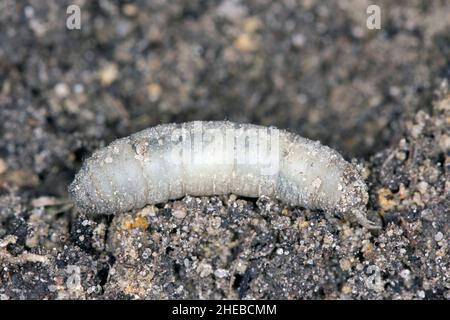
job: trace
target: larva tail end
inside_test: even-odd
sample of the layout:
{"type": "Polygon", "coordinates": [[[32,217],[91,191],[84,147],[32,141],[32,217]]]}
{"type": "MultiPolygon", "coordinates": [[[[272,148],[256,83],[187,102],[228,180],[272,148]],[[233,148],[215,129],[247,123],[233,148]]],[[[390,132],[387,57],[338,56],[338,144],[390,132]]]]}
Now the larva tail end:
{"type": "Polygon", "coordinates": [[[378,230],[382,228],[382,224],[378,223],[368,220],[365,214],[365,210],[355,210],[352,212],[357,222],[364,227],[370,230],[378,230]]]}

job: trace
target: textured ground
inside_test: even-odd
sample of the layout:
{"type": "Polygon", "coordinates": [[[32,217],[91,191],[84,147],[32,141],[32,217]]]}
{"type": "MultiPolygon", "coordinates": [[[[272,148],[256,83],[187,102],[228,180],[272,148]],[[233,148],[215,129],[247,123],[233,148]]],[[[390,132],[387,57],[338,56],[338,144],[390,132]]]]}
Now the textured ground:
{"type": "Polygon", "coordinates": [[[247,298],[334,298],[383,298],[450,299],[450,192],[450,100],[448,84],[450,77],[450,4],[445,1],[378,1],[382,9],[382,30],[367,30],[365,12],[369,1],[230,1],[139,1],[135,3],[110,1],[11,1],[0,1],[0,299],[79,298],[247,298]],[[66,189],[85,156],[113,139],[162,122],[195,120],[229,120],[279,126],[320,141],[365,164],[372,216],[383,218],[384,229],[374,233],[325,213],[289,207],[268,199],[244,199],[232,195],[207,198],[186,198],[111,218],[83,216],[71,208],[66,189]],[[66,5],[77,3],[82,11],[81,30],[66,30],[66,5]]]}

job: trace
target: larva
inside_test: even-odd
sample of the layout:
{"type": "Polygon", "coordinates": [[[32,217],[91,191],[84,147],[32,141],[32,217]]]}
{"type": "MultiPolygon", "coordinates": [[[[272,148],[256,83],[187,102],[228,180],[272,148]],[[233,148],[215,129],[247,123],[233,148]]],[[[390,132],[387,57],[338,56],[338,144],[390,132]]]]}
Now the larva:
{"type": "Polygon", "coordinates": [[[85,161],[69,188],[71,196],[78,208],[86,212],[101,214],[111,214],[130,211],[151,204],[162,203],[188,195],[206,196],[233,193],[241,196],[254,197],[266,196],[278,199],[290,205],[325,210],[356,219],[360,224],[368,228],[378,227],[366,218],[366,206],[368,199],[367,187],[357,169],[333,149],[284,130],[248,124],[240,124],[227,121],[214,121],[208,122],[196,121],[179,124],[164,124],[141,131],[130,136],[113,141],[110,145],[97,151],[85,161]]]}

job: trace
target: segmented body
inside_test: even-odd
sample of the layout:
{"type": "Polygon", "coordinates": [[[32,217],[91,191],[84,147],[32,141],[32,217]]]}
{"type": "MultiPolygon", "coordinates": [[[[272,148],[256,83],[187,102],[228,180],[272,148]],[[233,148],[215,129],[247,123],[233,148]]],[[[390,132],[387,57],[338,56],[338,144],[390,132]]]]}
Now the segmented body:
{"type": "Polygon", "coordinates": [[[181,198],[185,195],[206,196],[232,193],[249,197],[269,196],[290,204],[312,209],[322,209],[355,216],[359,222],[367,227],[375,227],[365,217],[365,206],[368,199],[367,188],[358,171],[335,150],[287,131],[269,127],[220,121],[203,122],[198,121],[179,124],[163,124],[114,141],[108,146],[97,151],[85,162],[69,188],[72,197],[79,208],[87,212],[102,214],[114,214],[140,208],[148,204],[164,203],[171,199],[181,198]]]}

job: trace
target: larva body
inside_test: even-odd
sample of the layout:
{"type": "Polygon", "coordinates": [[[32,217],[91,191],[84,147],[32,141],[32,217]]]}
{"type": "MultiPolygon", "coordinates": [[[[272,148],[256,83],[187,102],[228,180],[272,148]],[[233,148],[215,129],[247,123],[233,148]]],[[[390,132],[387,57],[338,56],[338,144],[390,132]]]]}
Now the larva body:
{"type": "Polygon", "coordinates": [[[232,193],[249,197],[270,196],[292,205],[313,209],[321,209],[355,217],[363,225],[370,228],[376,227],[365,216],[365,206],[368,200],[367,188],[358,171],[337,152],[328,147],[283,130],[248,124],[239,124],[226,121],[203,122],[198,121],[179,124],[166,124],[147,129],[127,137],[116,140],[108,146],[97,151],[85,162],[68,189],[78,208],[86,212],[102,214],[111,214],[129,211],[150,204],[162,203],[188,195],[205,196],[232,193]]]}

